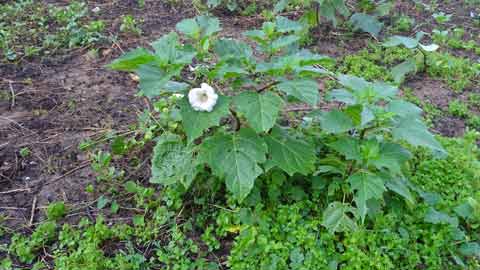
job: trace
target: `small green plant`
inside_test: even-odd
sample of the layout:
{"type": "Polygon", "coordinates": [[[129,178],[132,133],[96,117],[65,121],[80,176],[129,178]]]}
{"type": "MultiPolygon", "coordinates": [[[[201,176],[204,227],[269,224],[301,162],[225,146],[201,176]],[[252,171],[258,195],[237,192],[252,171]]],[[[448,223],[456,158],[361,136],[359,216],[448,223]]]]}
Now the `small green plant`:
{"type": "Polygon", "coordinates": [[[469,110],[467,104],[459,100],[454,100],[449,103],[448,112],[451,114],[458,117],[465,118],[469,115],[469,110]]]}
{"type": "Polygon", "coordinates": [[[63,202],[56,202],[50,204],[47,209],[47,218],[54,221],[58,220],[64,217],[66,213],[67,209],[67,208],[63,202]]]}
{"type": "Polygon", "coordinates": [[[435,13],[432,15],[435,20],[438,24],[443,24],[450,21],[452,16],[451,14],[446,14],[443,12],[437,12],[439,13],[435,13]]]}
{"type": "Polygon", "coordinates": [[[21,157],[24,158],[28,157],[31,153],[30,149],[28,147],[24,147],[22,148],[21,148],[19,152],[21,157]]]}
{"type": "Polygon", "coordinates": [[[411,30],[415,23],[415,20],[412,18],[408,16],[404,15],[401,15],[396,21],[393,28],[393,31],[398,32],[407,32],[411,30]]]}
{"type": "Polygon", "coordinates": [[[470,93],[468,96],[468,102],[470,106],[475,107],[480,107],[480,93],[470,93]]]}
{"type": "Polygon", "coordinates": [[[480,131],[480,115],[472,115],[468,118],[467,123],[468,125],[474,129],[478,131],[480,131]]]}
{"type": "Polygon", "coordinates": [[[435,44],[424,45],[419,41],[424,37],[425,33],[423,32],[417,32],[414,38],[396,35],[389,38],[382,45],[388,48],[389,47],[404,46],[404,47],[413,51],[415,56],[410,57],[401,63],[395,66],[391,69],[391,73],[396,83],[400,83],[404,80],[406,75],[410,73],[415,73],[419,70],[427,68],[428,64],[427,57],[429,53],[437,50],[439,46],[435,44]]]}
{"type": "Polygon", "coordinates": [[[91,165],[93,170],[97,173],[97,180],[100,181],[110,181],[123,175],[123,172],[119,171],[115,168],[116,167],[111,165],[112,157],[111,153],[100,150],[95,154],[93,156],[92,165],[91,165]]]}
{"type": "Polygon", "coordinates": [[[137,35],[141,35],[142,33],[142,31],[138,24],[137,20],[131,15],[123,15],[122,18],[122,22],[120,26],[120,31],[124,33],[132,33],[137,35]]]}

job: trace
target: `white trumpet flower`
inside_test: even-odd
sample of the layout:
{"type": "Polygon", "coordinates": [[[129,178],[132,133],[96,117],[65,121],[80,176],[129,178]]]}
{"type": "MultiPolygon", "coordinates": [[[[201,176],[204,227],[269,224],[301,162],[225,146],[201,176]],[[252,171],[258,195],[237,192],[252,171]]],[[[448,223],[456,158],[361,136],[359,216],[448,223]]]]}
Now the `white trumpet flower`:
{"type": "Polygon", "coordinates": [[[216,104],[218,99],[218,95],[216,94],[214,89],[206,83],[202,83],[200,88],[194,88],[189,91],[188,95],[188,99],[190,104],[195,111],[202,111],[211,112],[216,104]]]}

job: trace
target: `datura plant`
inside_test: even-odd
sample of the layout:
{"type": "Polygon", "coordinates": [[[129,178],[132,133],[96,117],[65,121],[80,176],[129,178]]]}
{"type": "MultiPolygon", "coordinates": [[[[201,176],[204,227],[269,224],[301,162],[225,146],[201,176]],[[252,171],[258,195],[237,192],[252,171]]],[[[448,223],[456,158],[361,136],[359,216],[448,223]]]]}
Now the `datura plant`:
{"type": "Polygon", "coordinates": [[[218,19],[206,16],[181,21],[176,28],[178,32],[171,32],[151,43],[151,48],[136,48],[112,62],[109,67],[116,70],[134,72],[139,76],[139,93],[152,100],[162,99],[171,95],[181,96],[172,112],[181,116],[181,132],[163,134],[157,138],[152,158],[151,182],[166,185],[179,183],[188,188],[200,172],[209,173],[225,181],[227,189],[240,202],[252,191],[256,178],[273,170],[281,170],[288,175],[308,178],[321,177],[331,185],[343,185],[341,200],[332,203],[325,212],[323,224],[333,232],[354,228],[357,220],[363,222],[372,205],[380,205],[386,192],[394,193],[414,204],[410,185],[405,176],[406,162],[412,157],[405,145],[428,147],[441,156],[446,153],[421,121],[421,109],[397,97],[398,88],[382,82],[369,82],[357,77],[329,72],[325,67],[334,64],[334,59],[299,48],[299,34],[302,30],[300,23],[281,16],[257,29],[245,32],[244,37],[252,42],[217,37],[221,27],[218,19]],[[327,101],[337,104],[336,109],[325,111],[319,110],[320,96],[319,80],[335,80],[339,88],[327,93],[327,101]],[[297,110],[299,102],[304,110],[297,110]]]}

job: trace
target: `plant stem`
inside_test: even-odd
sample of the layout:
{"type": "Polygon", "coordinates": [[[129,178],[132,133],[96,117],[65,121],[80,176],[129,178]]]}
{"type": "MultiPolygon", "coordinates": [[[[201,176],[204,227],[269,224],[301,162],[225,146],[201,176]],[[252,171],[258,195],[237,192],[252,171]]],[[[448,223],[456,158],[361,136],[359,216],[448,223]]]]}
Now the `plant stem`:
{"type": "Polygon", "coordinates": [[[240,121],[238,116],[236,112],[231,109],[230,110],[232,117],[232,130],[234,131],[238,131],[240,128],[240,121]]]}
{"type": "Polygon", "coordinates": [[[273,81],[275,82],[272,82],[264,86],[259,89],[255,90],[259,93],[263,92],[263,91],[267,90],[267,89],[272,87],[279,83],[278,81],[273,81]]]}

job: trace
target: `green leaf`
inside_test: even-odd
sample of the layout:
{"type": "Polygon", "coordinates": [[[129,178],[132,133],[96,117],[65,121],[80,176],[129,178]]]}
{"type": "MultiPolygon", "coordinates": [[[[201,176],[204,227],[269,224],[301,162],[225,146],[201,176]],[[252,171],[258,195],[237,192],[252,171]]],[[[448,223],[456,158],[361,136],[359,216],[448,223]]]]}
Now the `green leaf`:
{"type": "Polygon", "coordinates": [[[189,84],[181,82],[171,81],[167,81],[163,87],[162,88],[165,92],[176,93],[181,92],[185,92],[190,86],[189,84]]]}
{"type": "Polygon", "coordinates": [[[187,188],[189,187],[198,172],[193,155],[193,149],[186,147],[178,135],[170,134],[167,133],[162,135],[157,142],[156,146],[154,148],[151,163],[151,175],[150,182],[158,184],[168,185],[176,183],[182,183],[187,188]]]}
{"type": "Polygon", "coordinates": [[[293,32],[297,31],[302,30],[303,27],[302,24],[296,21],[294,21],[282,16],[277,16],[276,19],[275,23],[277,28],[276,30],[281,33],[293,32]]]}
{"type": "Polygon", "coordinates": [[[215,78],[224,79],[226,79],[238,77],[249,73],[246,70],[241,67],[234,64],[224,62],[217,65],[214,71],[215,75],[215,78]]]}
{"type": "Polygon", "coordinates": [[[217,18],[211,17],[204,15],[200,16],[193,18],[183,20],[176,25],[176,29],[190,38],[197,40],[206,37],[208,37],[221,30],[220,22],[217,18]]]}
{"type": "Polygon", "coordinates": [[[238,112],[242,113],[246,118],[250,126],[257,132],[265,132],[272,128],[276,122],[278,115],[283,106],[283,100],[276,94],[272,92],[266,92],[262,94],[254,92],[244,92],[237,96],[233,100],[238,112]]]}
{"type": "Polygon", "coordinates": [[[278,84],[277,88],[285,93],[294,97],[313,106],[316,106],[319,100],[318,83],[313,80],[308,80],[296,80],[284,81],[278,84]]]}
{"type": "Polygon", "coordinates": [[[251,129],[242,129],[234,134],[224,134],[218,133],[204,141],[201,146],[200,159],[206,162],[217,176],[221,177],[225,177],[228,190],[232,192],[239,201],[242,201],[250,192],[254,185],[255,180],[263,171],[259,164],[265,162],[267,149],[265,142],[251,129]]]}
{"type": "Polygon", "coordinates": [[[362,78],[351,75],[350,75],[341,74],[337,76],[339,83],[343,85],[343,86],[351,89],[357,91],[363,90],[370,87],[371,83],[367,81],[362,78]]]}
{"type": "Polygon", "coordinates": [[[260,42],[267,38],[266,34],[263,31],[259,30],[248,30],[250,31],[246,31],[242,34],[245,34],[243,35],[257,42],[260,42]]]}
{"type": "Polygon", "coordinates": [[[463,256],[472,257],[480,257],[480,244],[476,242],[471,242],[469,243],[465,243],[460,246],[459,251],[463,256]]]}
{"type": "Polygon", "coordinates": [[[126,53],[120,57],[115,60],[110,64],[106,66],[114,70],[129,71],[133,71],[142,65],[149,63],[155,60],[155,56],[153,55],[147,50],[143,48],[137,48],[126,53]]]}
{"type": "Polygon", "coordinates": [[[438,211],[433,208],[429,208],[424,218],[424,221],[429,223],[436,224],[445,224],[450,225],[453,227],[457,227],[458,225],[458,220],[456,217],[452,217],[445,213],[438,211]]]}
{"type": "Polygon", "coordinates": [[[250,58],[252,55],[252,48],[247,44],[243,42],[231,39],[221,39],[215,42],[214,49],[215,53],[222,59],[227,58],[236,58],[234,59],[243,58],[250,58]]]}
{"type": "Polygon", "coordinates": [[[207,37],[212,35],[218,32],[222,29],[220,25],[220,21],[217,18],[204,15],[200,16],[196,17],[197,22],[201,29],[202,33],[202,37],[207,37]]]}
{"type": "Polygon", "coordinates": [[[377,18],[373,16],[363,13],[356,13],[350,17],[350,23],[354,26],[354,30],[361,29],[361,30],[370,34],[374,37],[378,37],[379,34],[383,27],[383,23],[379,22],[377,18]]]}
{"type": "Polygon", "coordinates": [[[352,231],[358,228],[356,224],[348,214],[354,214],[354,209],[350,205],[337,202],[331,202],[325,210],[323,216],[322,225],[331,233],[339,232],[352,231]]]}
{"type": "Polygon", "coordinates": [[[367,106],[363,106],[359,104],[355,105],[354,105],[346,107],[343,111],[345,114],[349,116],[355,126],[363,127],[375,119],[375,117],[371,109],[370,110],[367,106]]]}
{"type": "Polygon", "coordinates": [[[345,113],[337,109],[333,109],[332,111],[326,112],[321,113],[319,117],[320,119],[320,123],[321,127],[325,132],[334,134],[346,132],[354,128],[355,126],[351,118],[345,113]]]}
{"type": "Polygon", "coordinates": [[[402,83],[405,79],[406,75],[412,73],[416,73],[417,71],[417,66],[415,58],[408,58],[408,59],[401,63],[393,67],[390,72],[396,83],[398,84],[402,83]]]}
{"type": "Polygon", "coordinates": [[[191,142],[202,135],[203,131],[211,127],[219,125],[220,119],[229,115],[229,101],[228,97],[223,96],[219,95],[217,102],[214,108],[211,112],[202,112],[193,110],[187,98],[182,99],[179,104],[180,108],[180,112],[182,117],[182,122],[189,142],[191,142]]]}
{"type": "Polygon", "coordinates": [[[207,0],[207,6],[211,9],[215,8],[221,4],[221,0],[207,0]]]}
{"type": "Polygon", "coordinates": [[[195,51],[189,51],[182,49],[180,44],[178,35],[174,32],[170,32],[169,34],[163,36],[151,44],[155,51],[156,59],[161,65],[176,64],[187,64],[191,63],[193,58],[195,55],[195,51]]]}
{"type": "Polygon", "coordinates": [[[272,42],[271,46],[273,50],[277,50],[288,46],[296,42],[300,39],[300,37],[296,35],[287,35],[289,36],[284,36],[280,37],[272,42]]]}
{"type": "Polygon", "coordinates": [[[367,205],[367,201],[370,199],[382,199],[385,188],[383,179],[373,174],[365,172],[358,172],[348,178],[351,188],[356,191],[354,195],[354,199],[357,207],[359,210],[362,221],[363,222],[367,213],[368,208],[367,205]]]}
{"type": "Polygon", "coordinates": [[[397,174],[401,174],[401,168],[410,158],[411,160],[412,155],[409,151],[402,147],[401,145],[387,142],[381,144],[379,153],[379,157],[376,159],[370,162],[379,169],[384,168],[388,168],[392,173],[397,174]]]}
{"type": "Polygon", "coordinates": [[[393,97],[397,95],[398,91],[399,91],[397,87],[387,83],[379,81],[374,81],[376,82],[372,83],[372,88],[375,93],[376,97],[377,98],[384,99],[388,99],[393,97]]]}
{"type": "Polygon", "coordinates": [[[436,44],[424,45],[420,44],[419,45],[424,51],[431,52],[435,51],[440,47],[436,44]]]}
{"type": "Polygon", "coordinates": [[[314,76],[322,76],[328,74],[328,75],[332,75],[332,73],[322,68],[320,68],[312,66],[301,66],[295,68],[295,72],[300,74],[301,76],[305,75],[314,76]]]}
{"type": "Polygon", "coordinates": [[[97,200],[97,208],[99,209],[103,209],[107,204],[108,206],[108,202],[109,204],[111,200],[107,197],[103,195],[101,195],[97,200]]]}
{"type": "Polygon", "coordinates": [[[394,100],[390,102],[389,102],[386,107],[385,106],[386,111],[394,113],[398,116],[403,117],[409,117],[420,118],[422,113],[423,112],[421,108],[420,108],[414,104],[406,101],[400,100],[394,100]]]}
{"type": "Polygon", "coordinates": [[[337,140],[329,145],[330,147],[341,154],[345,156],[345,159],[350,160],[360,160],[361,158],[360,147],[359,142],[358,140],[351,137],[342,137],[337,140]]]}
{"type": "Polygon", "coordinates": [[[160,95],[164,91],[168,92],[165,86],[172,76],[171,74],[168,74],[161,70],[158,66],[151,64],[146,64],[141,66],[137,69],[137,73],[139,77],[139,87],[144,95],[150,98],[160,95]]]}
{"type": "Polygon", "coordinates": [[[151,43],[152,48],[153,47],[158,58],[161,63],[166,64],[172,59],[176,58],[176,54],[177,46],[179,46],[178,35],[174,32],[169,32],[171,33],[165,35],[161,37],[157,40],[151,43]]]}
{"type": "Polygon", "coordinates": [[[191,38],[195,39],[199,39],[200,38],[201,30],[195,19],[196,18],[188,18],[190,19],[185,19],[176,24],[176,29],[180,32],[191,38]]]}
{"type": "Polygon", "coordinates": [[[274,128],[269,137],[268,135],[265,139],[268,145],[272,163],[289,174],[300,173],[305,175],[312,172],[315,167],[316,158],[315,147],[309,143],[305,141],[291,137],[287,134],[283,134],[279,128],[274,128]]]}
{"type": "Polygon", "coordinates": [[[453,209],[456,214],[461,217],[465,219],[468,219],[474,215],[475,211],[475,210],[471,203],[467,201],[457,206],[453,209]]]}
{"type": "Polygon", "coordinates": [[[348,105],[352,105],[357,103],[357,101],[354,95],[349,91],[345,89],[333,89],[329,94],[328,92],[326,99],[329,101],[335,101],[344,103],[348,105]]]}
{"type": "Polygon", "coordinates": [[[442,146],[428,130],[428,128],[418,119],[413,119],[409,117],[405,117],[399,121],[393,129],[392,132],[394,139],[399,140],[404,140],[413,145],[414,146],[421,146],[426,147],[432,150],[437,154],[444,156],[448,153],[445,150],[442,146]]]}
{"type": "Polygon", "coordinates": [[[279,13],[285,10],[288,5],[289,1],[290,0],[281,0],[279,1],[275,4],[273,12],[275,13],[279,13]]]}
{"type": "Polygon", "coordinates": [[[385,184],[388,189],[403,197],[405,199],[411,204],[415,204],[415,201],[413,195],[412,195],[408,186],[402,178],[389,178],[385,184]]]}
{"type": "Polygon", "coordinates": [[[412,38],[401,36],[396,35],[391,37],[387,40],[387,41],[383,43],[383,46],[388,47],[393,47],[401,45],[405,46],[407,48],[412,49],[417,47],[419,43],[419,40],[412,38]]]}

